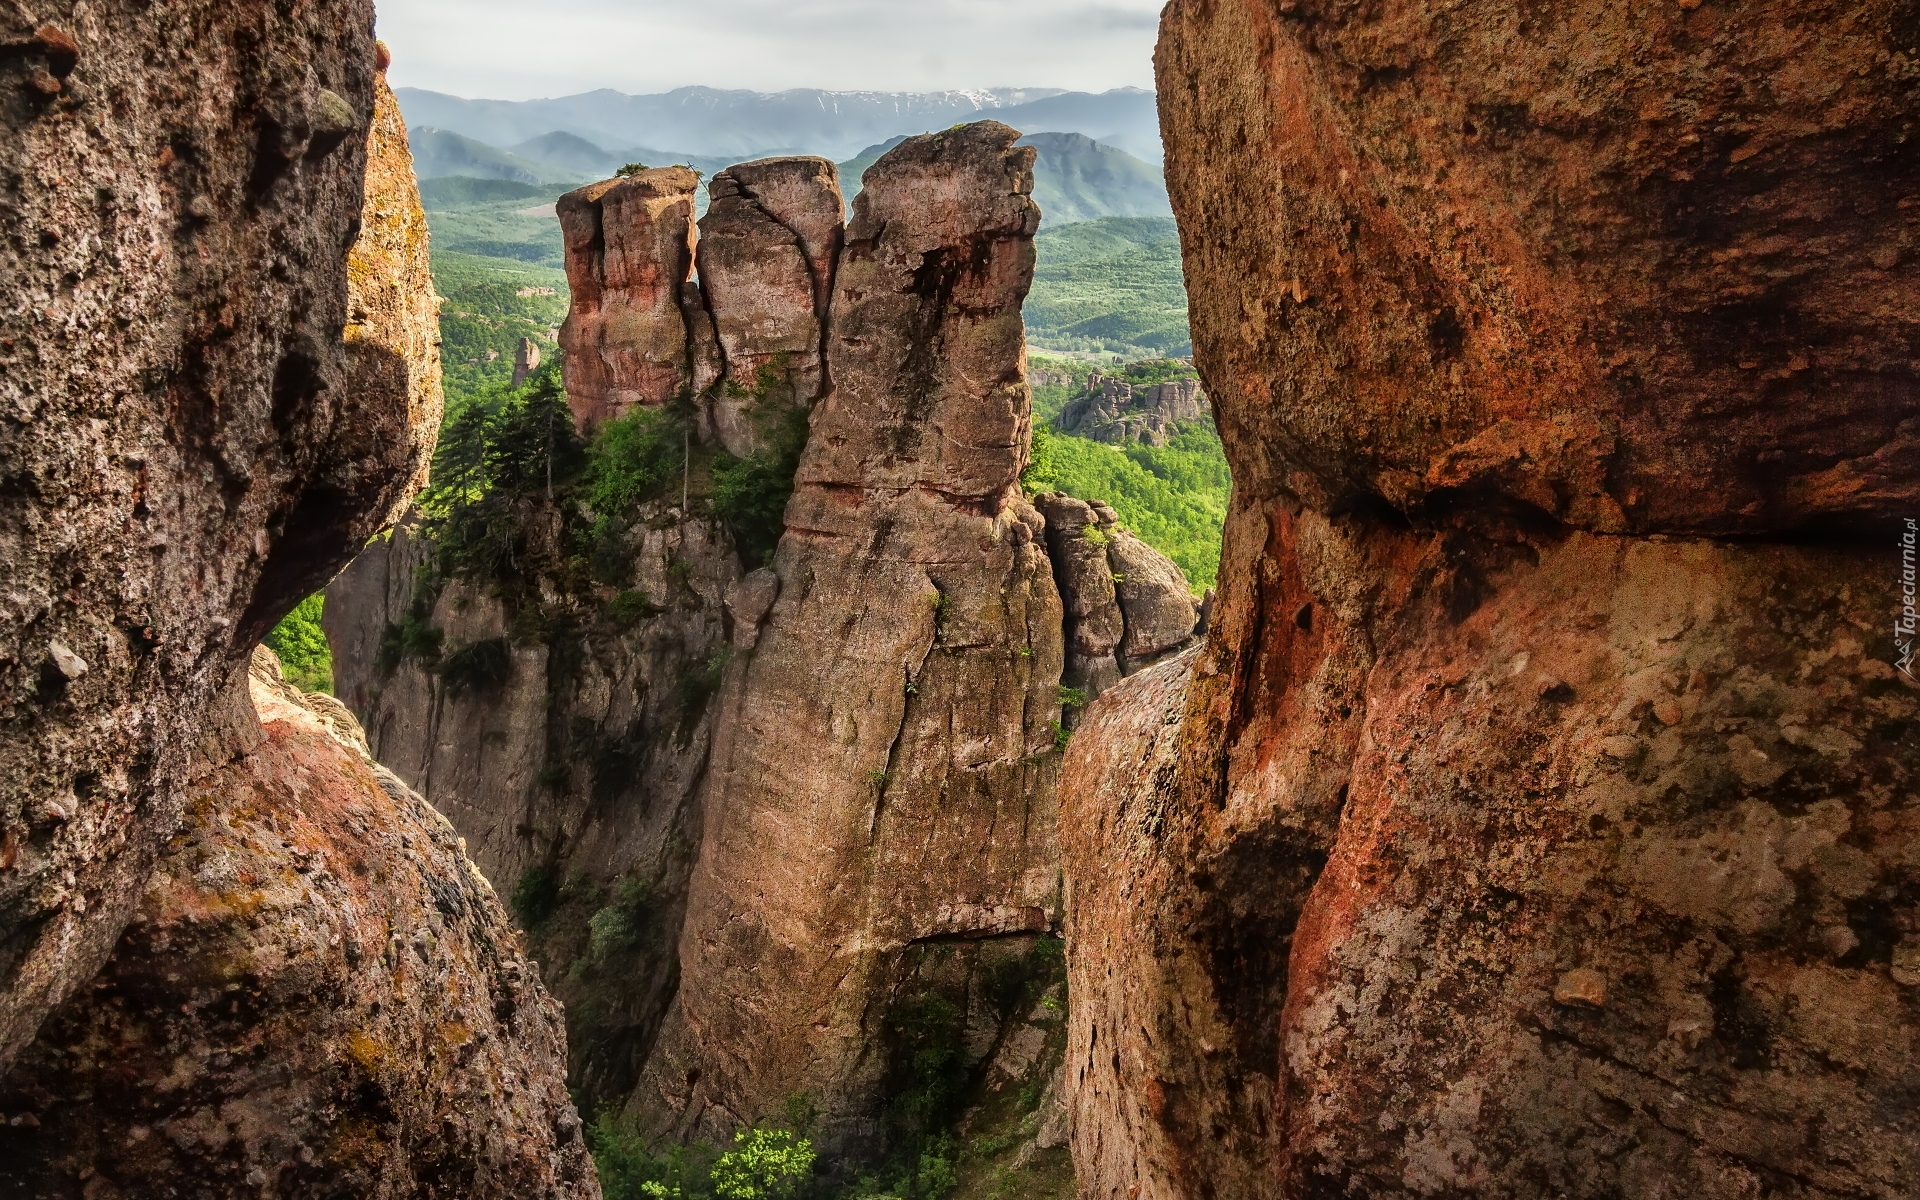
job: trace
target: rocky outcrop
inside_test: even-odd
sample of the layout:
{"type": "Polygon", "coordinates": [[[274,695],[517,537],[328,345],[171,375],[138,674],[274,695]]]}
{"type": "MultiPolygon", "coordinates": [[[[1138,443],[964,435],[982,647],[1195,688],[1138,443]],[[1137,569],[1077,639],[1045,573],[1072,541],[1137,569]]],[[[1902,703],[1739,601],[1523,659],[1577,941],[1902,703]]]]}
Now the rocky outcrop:
{"type": "Polygon", "coordinates": [[[988,122],[905,141],[867,171],[836,277],[827,355],[834,387],[817,408],[770,579],[752,653],[728,670],[704,803],[705,825],[681,942],[679,995],[635,1103],[664,1125],[722,1136],[804,1091],[821,1110],[820,1141],[830,1151],[872,1152],[883,1139],[876,1120],[893,1065],[886,1054],[888,1005],[913,999],[921,959],[936,946],[963,952],[947,964],[964,996],[968,963],[1001,939],[1032,939],[1056,920],[1052,731],[1061,659],[1059,601],[1042,543],[1043,521],[1019,493],[1029,418],[1020,309],[1033,269],[1030,150],[1013,148],[1016,131],[988,122]]]}
{"type": "Polygon", "coordinates": [[[699,178],[689,167],[665,167],[595,184],[563,195],[558,202],[572,303],[560,333],[566,389],[577,421],[583,429],[618,416],[633,406],[659,407],[690,391],[694,383],[688,354],[688,324],[681,311],[682,289],[693,273],[694,207],[699,178]]]}
{"type": "MultiPolygon", "coordinates": [[[[664,406],[660,419],[681,422],[696,463],[657,498],[619,515],[618,553],[593,552],[596,587],[582,588],[563,498],[522,497],[512,579],[446,578],[417,525],[372,549],[331,587],[325,616],[342,697],[363,717],[375,755],[449,814],[483,868],[510,890],[550,986],[568,1003],[574,1087],[594,1109],[618,1104],[647,1133],[723,1141],[803,1094],[820,1112],[814,1135],[835,1171],[939,1148],[956,1129],[999,1146],[961,1170],[983,1191],[1008,1170],[1070,1187],[1056,1065],[1066,1036],[1057,1000],[1059,906],[1053,795],[1062,712],[1063,610],[1108,615],[1099,687],[1187,642],[1196,616],[1179,569],[1119,527],[1111,508],[1043,496],[1088,555],[1049,555],[1050,525],[1019,491],[1031,424],[1019,309],[1032,269],[1029,155],[991,123],[905,142],[873,168],[844,235],[832,166],[816,159],[766,160],[717,173],[695,254],[701,278],[680,288],[685,340],[669,357],[691,365],[691,404],[664,406]],[[746,572],[705,477],[725,453],[776,463],[779,435],[806,439],[773,564],[746,572]],[[498,668],[477,685],[452,665],[489,646],[498,668]],[[937,1103],[925,1095],[924,1061],[940,1062],[937,1103]]],[[[598,251],[574,246],[577,275],[598,251]]]]}
{"type": "Polygon", "coordinates": [[[599,1193],[564,1079],[565,1043],[559,1008],[545,993],[486,881],[466,858],[449,823],[368,756],[357,724],[337,701],[292,690],[267,649],[257,650],[243,702],[258,712],[244,752],[192,783],[187,820],[147,885],[133,921],[102,973],[54,1013],[0,1089],[0,1191],[44,1197],[194,1194],[216,1196],[597,1198],[599,1193]]]}
{"type": "Polygon", "coordinates": [[[719,353],[719,381],[705,407],[713,441],[742,457],[778,438],[778,425],[808,411],[823,389],[825,361],[824,333],[834,268],[841,249],[843,201],[834,164],[825,159],[798,157],[759,160],[718,171],[709,185],[710,206],[698,229],[699,290],[719,353]]]}
{"type": "Polygon", "coordinates": [[[538,345],[532,339],[522,337],[517,344],[513,369],[509,386],[517,388],[524,384],[541,363],[542,355],[538,345]]]}
{"type": "Polygon", "coordinates": [[[1594,5],[1551,21],[1500,2],[1380,16],[1325,4],[1176,3],[1168,7],[1158,60],[1169,172],[1194,292],[1195,347],[1236,477],[1217,606],[1204,650],[1121,683],[1090,711],[1069,748],[1061,786],[1073,1012],[1067,1055],[1083,1194],[1102,1197],[1907,1195],[1919,1187],[1910,1104],[1920,1013],[1911,746],[1901,735],[1920,707],[1888,632],[1901,509],[1914,489],[1911,271],[1903,270],[1905,161],[1882,156],[1887,131],[1913,117],[1893,7],[1673,6],[1628,23],[1594,5]]]}
{"type": "Polygon", "coordinates": [[[1095,373],[1088,378],[1086,393],[1066,404],[1053,426],[1061,432],[1113,444],[1132,442],[1164,446],[1183,423],[1195,422],[1211,416],[1198,381],[1191,379],[1141,384],[1095,373]]]}
{"type": "Polygon", "coordinates": [[[1102,502],[1087,503],[1059,493],[1038,495],[1034,502],[1045,516],[1047,547],[1064,604],[1065,662],[1062,683],[1095,698],[1114,683],[1174,649],[1183,647],[1193,638],[1198,614],[1187,579],[1176,564],[1119,526],[1116,511],[1102,502]]]}
{"type": "MultiPolygon", "coordinates": [[[[272,623],[358,552],[414,478],[434,427],[425,363],[394,363],[418,346],[405,330],[342,341],[350,316],[346,252],[359,226],[376,68],[370,5],[338,0],[289,9],[242,1],[221,7],[133,3],[0,13],[0,167],[6,178],[0,263],[11,296],[0,314],[0,572],[0,1030],[0,1070],[32,1036],[46,1012],[99,969],[143,892],[143,882],[180,816],[188,770],[216,694],[272,623]]],[[[418,313],[367,308],[369,322],[418,313]]]]}

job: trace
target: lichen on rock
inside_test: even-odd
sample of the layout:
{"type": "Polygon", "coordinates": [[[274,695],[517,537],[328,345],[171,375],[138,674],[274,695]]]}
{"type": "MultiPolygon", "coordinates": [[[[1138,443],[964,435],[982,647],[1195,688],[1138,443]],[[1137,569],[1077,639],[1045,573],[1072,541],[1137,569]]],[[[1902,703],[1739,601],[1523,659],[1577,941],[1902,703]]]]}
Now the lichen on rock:
{"type": "Polygon", "coordinates": [[[34,1196],[168,1195],[190,1182],[198,1194],[252,1198],[264,1190],[315,1197],[519,1197],[582,1200],[600,1194],[564,1081],[565,1038],[560,1011],[519,949],[500,902],[445,819],[368,756],[358,725],[337,701],[292,690],[263,646],[240,684],[259,720],[248,748],[192,782],[185,826],[175,835],[106,969],[52,1015],[0,1088],[0,1191],[34,1196]]]}

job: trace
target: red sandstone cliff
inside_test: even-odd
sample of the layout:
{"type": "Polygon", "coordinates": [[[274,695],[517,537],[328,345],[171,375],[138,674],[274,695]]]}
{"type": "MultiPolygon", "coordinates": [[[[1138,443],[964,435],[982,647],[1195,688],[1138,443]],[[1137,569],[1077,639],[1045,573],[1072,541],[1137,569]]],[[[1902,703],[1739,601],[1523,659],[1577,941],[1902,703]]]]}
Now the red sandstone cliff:
{"type": "Polygon", "coordinates": [[[1175,1],[1166,11],[1157,63],[1171,183],[1193,292],[1196,353],[1236,475],[1216,618],[1204,650],[1119,685],[1092,710],[1070,748],[1061,786],[1074,1015],[1067,1059],[1081,1185],[1090,1196],[1902,1196],[1920,1189],[1911,1089],[1920,1072],[1920,879],[1914,868],[1915,687],[1891,665],[1895,527],[1918,490],[1908,123],[1915,114],[1904,19],[1894,5],[1519,6],[1175,1]]]}

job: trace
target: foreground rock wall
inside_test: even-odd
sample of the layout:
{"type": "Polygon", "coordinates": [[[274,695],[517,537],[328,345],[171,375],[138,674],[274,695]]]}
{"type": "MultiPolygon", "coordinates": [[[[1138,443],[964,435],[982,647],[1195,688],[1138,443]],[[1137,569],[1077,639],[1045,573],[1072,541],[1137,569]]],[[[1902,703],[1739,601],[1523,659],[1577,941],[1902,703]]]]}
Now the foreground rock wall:
{"type": "Polygon", "coordinates": [[[29,299],[9,374],[10,575],[19,617],[0,624],[17,649],[64,623],[42,651],[12,653],[0,873],[3,903],[0,1187],[10,1194],[85,1197],[136,1195],[598,1196],[565,1082],[560,1015],[521,956],[500,904],[443,818],[371,761],[352,717],[330,698],[294,694],[263,650],[252,678],[234,666],[276,619],[335,572],[418,488],[440,415],[437,337],[424,222],[402,125],[364,9],[325,5],[290,24],[273,12],[166,4],[42,25],[7,46],[30,87],[6,92],[8,120],[26,117],[5,214],[29,299]],[[52,265],[67,270],[45,295],[30,290],[52,265]],[[32,600],[57,578],[56,608],[32,600]]]}
{"type": "Polygon", "coordinates": [[[412,480],[437,418],[430,395],[358,388],[398,351],[373,337],[349,351],[346,253],[358,228],[376,69],[370,4],[336,0],[291,11],[253,3],[58,4],[0,14],[0,178],[0,270],[11,283],[0,321],[0,572],[8,579],[0,620],[0,1070],[58,1001],[97,970],[142,892],[142,880],[181,812],[185,776],[215,694],[268,627],[359,550],[412,480]]]}
{"type": "Polygon", "coordinates": [[[1586,5],[1544,19],[1503,2],[1368,15],[1326,4],[1175,3],[1166,12],[1158,64],[1170,176],[1194,290],[1196,351],[1236,475],[1218,606],[1206,648],[1113,688],[1075,734],[1062,780],[1073,1016],[1067,1055],[1081,1186],[1092,1196],[1906,1195],[1920,1187],[1909,1089],[1920,1072],[1920,883],[1912,857],[1915,688],[1892,664],[1898,525],[1920,476],[1911,458],[1913,270],[1904,263],[1911,161],[1887,133],[1913,116],[1894,6],[1686,6],[1624,17],[1586,5]]]}
{"type": "Polygon", "coordinates": [[[500,904],[444,819],[368,756],[356,722],[331,696],[303,696],[283,682],[270,651],[260,649],[240,701],[259,713],[243,752],[193,783],[187,819],[145,890],[135,919],[103,972],[54,1014],[0,1088],[0,1188],[24,1197],[294,1194],[309,1197],[597,1197],[598,1189],[565,1081],[565,1037],[560,1012],[519,950],[500,904]]]}

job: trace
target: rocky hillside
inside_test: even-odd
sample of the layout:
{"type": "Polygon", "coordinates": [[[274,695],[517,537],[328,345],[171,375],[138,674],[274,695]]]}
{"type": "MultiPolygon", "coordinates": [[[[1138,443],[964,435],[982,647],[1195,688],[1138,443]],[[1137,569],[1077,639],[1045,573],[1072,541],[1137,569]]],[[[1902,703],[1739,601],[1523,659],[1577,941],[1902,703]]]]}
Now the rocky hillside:
{"type": "Polygon", "coordinates": [[[162,1],[0,16],[6,46],[4,257],[24,302],[0,315],[5,407],[0,555],[10,587],[0,622],[0,1083],[7,1193],[59,1197],[138,1195],[562,1196],[586,1200],[599,1194],[562,1075],[563,1035],[553,1005],[520,956],[500,905],[441,818],[364,758],[347,714],[290,693],[264,662],[250,681],[248,663],[261,636],[392,520],[421,482],[441,410],[425,226],[402,127],[365,4],[193,6],[162,1]]]}
{"type": "Polygon", "coordinates": [[[1053,423],[1057,431],[1107,443],[1138,442],[1161,447],[1179,431],[1179,426],[1211,417],[1197,379],[1179,379],[1149,384],[1135,384],[1121,378],[1096,373],[1089,377],[1083,394],[1067,404],[1053,423]]]}
{"type": "Polygon", "coordinates": [[[986,1178],[997,1154],[1064,1173],[1063,1128],[1042,1118],[1062,1040],[1054,784],[1064,712],[1085,696],[1060,690],[1069,606],[1111,626],[1097,687],[1185,645],[1197,621],[1187,582],[1171,562],[1097,517],[1055,532],[1020,488],[1031,422],[1019,309],[1033,270],[1030,154],[1006,127],[988,123],[903,142],[872,168],[848,228],[832,163],[784,158],[733,167],[710,180],[712,207],[695,222],[692,172],[667,167],[583,188],[560,201],[574,304],[563,332],[564,370],[450,427],[420,522],[373,548],[329,589],[326,614],[342,696],[363,718],[375,756],[447,812],[488,874],[510,891],[550,983],[569,1006],[574,1080],[613,1147],[626,1130],[723,1146],[750,1127],[803,1124],[829,1174],[874,1169],[921,1190],[922,1159],[986,1178]],[[1102,561],[1086,578],[1049,545],[1077,537],[1102,561]],[[961,1165],[960,1137],[1001,1146],[961,1165]]]}
{"type": "Polygon", "coordinates": [[[1192,291],[1195,350],[1235,473],[1218,605],[1205,649],[1121,683],[1087,714],[1063,770],[1075,1155],[1084,1194],[1097,1197],[1910,1195],[1920,1190],[1911,1090],[1920,1070],[1920,928],[1914,683],[1896,664],[1896,586],[1917,471],[1910,155],[1895,148],[1915,109],[1906,9],[1888,4],[1564,6],[1549,19],[1525,4],[1251,5],[1176,1],[1166,9],[1158,59],[1170,177],[1192,291]]]}

